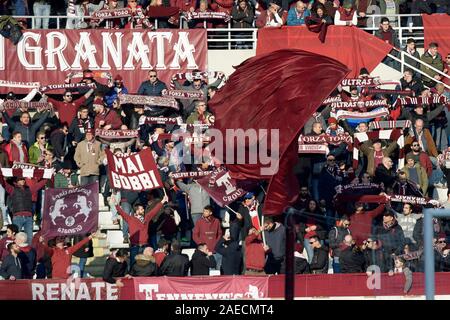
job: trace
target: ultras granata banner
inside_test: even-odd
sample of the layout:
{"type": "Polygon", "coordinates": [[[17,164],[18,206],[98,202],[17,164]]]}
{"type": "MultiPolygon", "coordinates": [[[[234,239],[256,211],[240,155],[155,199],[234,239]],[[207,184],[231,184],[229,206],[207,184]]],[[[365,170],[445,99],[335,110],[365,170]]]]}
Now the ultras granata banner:
{"type": "MultiPolygon", "coordinates": [[[[136,92],[141,82],[147,80],[148,70],[154,69],[158,71],[158,77],[163,81],[168,83],[172,75],[179,72],[188,72],[196,69],[207,70],[207,41],[206,30],[202,29],[188,30],[176,30],[162,29],[157,31],[135,30],[28,30],[23,33],[23,38],[15,47],[10,40],[0,37],[0,80],[27,82],[40,82],[41,85],[63,83],[69,73],[89,69],[93,71],[100,71],[111,72],[113,77],[119,73],[123,78],[125,86],[132,92],[136,92]]],[[[0,87],[0,92],[7,92],[8,88],[0,87]]],[[[14,89],[18,92],[24,92],[28,89],[14,89]]]]}

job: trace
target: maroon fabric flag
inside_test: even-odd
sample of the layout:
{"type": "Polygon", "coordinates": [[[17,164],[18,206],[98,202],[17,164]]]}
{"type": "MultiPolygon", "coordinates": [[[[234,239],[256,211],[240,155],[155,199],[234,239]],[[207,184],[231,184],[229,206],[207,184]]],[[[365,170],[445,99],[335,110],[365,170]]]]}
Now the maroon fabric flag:
{"type": "Polygon", "coordinates": [[[219,206],[224,207],[229,204],[244,196],[246,192],[242,189],[237,187],[236,180],[231,177],[229,172],[223,167],[221,167],[216,169],[208,175],[196,181],[210,196],[219,206]]]}
{"type": "Polygon", "coordinates": [[[145,149],[137,153],[130,155],[115,155],[108,149],[105,150],[107,156],[109,181],[112,188],[137,191],[150,190],[163,187],[162,181],[151,151],[150,149],[145,149]]]}
{"type": "Polygon", "coordinates": [[[65,236],[80,235],[95,232],[98,226],[99,198],[99,187],[98,183],[94,183],[88,185],[72,188],[54,189],[50,188],[45,190],[43,218],[42,225],[43,236],[47,238],[53,238],[59,236],[65,236]]]}
{"type": "Polygon", "coordinates": [[[271,157],[279,159],[278,168],[270,173],[269,165],[258,160],[256,164],[236,164],[227,160],[226,166],[233,178],[240,179],[270,179],[269,186],[263,212],[269,215],[277,215],[282,213],[286,205],[294,201],[298,193],[298,182],[291,171],[297,160],[297,154],[298,148],[297,139],[301,129],[307,120],[345,77],[350,71],[341,63],[330,58],[312,53],[294,49],[285,49],[251,58],[242,63],[232,75],[226,85],[211,99],[209,106],[215,115],[215,127],[221,131],[226,140],[225,148],[228,153],[232,142],[235,149],[244,147],[248,155],[249,150],[254,150],[254,144],[263,149],[269,149],[263,152],[271,157]],[[275,148],[270,147],[272,138],[259,136],[257,141],[250,142],[245,139],[237,139],[226,134],[227,129],[258,130],[267,129],[270,134],[275,129],[279,129],[279,139],[274,138],[276,143],[275,148]],[[267,144],[267,148],[260,143],[267,144]]]}

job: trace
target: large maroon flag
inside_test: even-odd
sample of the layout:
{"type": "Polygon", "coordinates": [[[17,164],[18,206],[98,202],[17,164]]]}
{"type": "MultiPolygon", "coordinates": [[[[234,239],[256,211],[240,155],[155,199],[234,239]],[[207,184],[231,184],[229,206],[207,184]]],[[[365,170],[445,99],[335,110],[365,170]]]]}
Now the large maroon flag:
{"type": "Polygon", "coordinates": [[[225,158],[227,168],[235,179],[270,179],[269,186],[263,212],[269,215],[276,215],[282,213],[286,205],[295,200],[298,193],[298,184],[291,170],[297,160],[298,145],[297,140],[301,129],[309,118],[349,72],[348,68],[339,62],[327,57],[295,49],[285,49],[254,57],[242,63],[232,75],[226,85],[214,96],[209,105],[215,115],[215,127],[219,129],[226,138],[226,152],[230,152],[231,141],[235,143],[231,149],[235,150],[243,145],[248,155],[256,143],[258,148],[266,149],[262,143],[266,138],[263,134],[258,136],[258,140],[249,142],[245,139],[236,139],[225,134],[227,129],[240,129],[244,130],[253,129],[269,129],[269,135],[272,129],[279,129],[279,143],[271,148],[271,138],[267,139],[268,153],[278,159],[276,150],[278,147],[279,163],[278,171],[270,173],[262,172],[261,169],[270,167],[259,160],[254,164],[233,164],[225,158]]]}
{"type": "Polygon", "coordinates": [[[54,189],[50,188],[45,190],[43,220],[42,229],[44,237],[49,238],[60,236],[65,236],[80,235],[97,231],[99,206],[98,202],[99,198],[99,187],[98,183],[72,188],[68,188],[54,189]]]}

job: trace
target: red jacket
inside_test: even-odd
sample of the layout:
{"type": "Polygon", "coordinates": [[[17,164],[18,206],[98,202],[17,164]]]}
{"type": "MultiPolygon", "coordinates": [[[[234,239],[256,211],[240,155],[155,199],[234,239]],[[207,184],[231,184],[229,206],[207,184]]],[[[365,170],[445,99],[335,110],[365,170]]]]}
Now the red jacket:
{"type": "Polygon", "coordinates": [[[193,7],[195,10],[196,5],[196,1],[194,0],[170,0],[170,6],[173,7],[177,7],[183,12],[189,12],[191,7],[193,7]]]}
{"type": "Polygon", "coordinates": [[[71,264],[72,259],[72,255],[87,243],[91,240],[87,237],[71,247],[62,249],[56,248],[52,248],[52,259],[51,257],[52,265],[52,279],[67,279],[70,274],[68,271],[71,264]]]}
{"type": "Polygon", "coordinates": [[[148,244],[148,228],[151,221],[161,209],[163,205],[160,201],[151,211],[146,214],[144,218],[144,222],[142,222],[137,218],[132,215],[128,215],[127,213],[123,211],[121,207],[117,205],[116,208],[118,212],[127,223],[129,227],[130,241],[131,245],[144,245],[148,244]]]}
{"type": "Polygon", "coordinates": [[[86,98],[84,96],[76,100],[71,103],[67,103],[63,101],[58,101],[49,97],[47,101],[51,103],[58,112],[59,118],[61,123],[62,123],[66,122],[69,126],[71,124],[73,120],[77,117],[77,113],[80,106],[86,102],[86,98]]]}
{"type": "Polygon", "coordinates": [[[253,234],[248,236],[245,240],[245,261],[246,269],[251,269],[263,271],[264,270],[265,262],[265,251],[263,246],[263,242],[260,235],[253,234]]]}
{"type": "Polygon", "coordinates": [[[0,240],[0,261],[4,261],[3,260],[9,253],[8,249],[7,248],[8,244],[14,242],[14,239],[6,236],[1,239],[0,240]]]}
{"type": "Polygon", "coordinates": [[[158,267],[160,267],[162,262],[167,255],[167,253],[162,251],[156,251],[153,256],[154,256],[155,260],[156,263],[158,267]]]}
{"type": "Polygon", "coordinates": [[[49,247],[39,241],[40,236],[42,236],[42,230],[39,230],[33,237],[31,246],[36,250],[36,261],[39,262],[46,255],[50,257],[52,256],[53,252],[52,248],[49,247]]]}
{"type": "Polygon", "coordinates": [[[217,243],[222,236],[222,231],[219,220],[211,215],[207,220],[203,216],[197,221],[193,231],[193,239],[196,244],[204,243],[207,244],[209,250],[215,252],[215,247],[217,243]]]}
{"type": "Polygon", "coordinates": [[[111,125],[111,130],[117,130],[121,128],[122,122],[120,118],[114,110],[107,109],[105,108],[103,112],[96,115],[95,118],[95,129],[100,128],[99,124],[102,119],[105,123],[104,125],[111,125]]]}
{"type": "MultiPolygon", "coordinates": [[[[20,156],[19,149],[15,143],[11,142],[6,145],[4,149],[8,156],[8,160],[11,165],[14,161],[18,162],[22,162],[20,160],[20,156]]],[[[28,163],[29,161],[28,155],[28,151],[24,143],[22,143],[22,150],[24,154],[23,162],[28,163]]]]}
{"type": "Polygon", "coordinates": [[[371,231],[372,227],[372,223],[375,218],[383,213],[385,209],[385,204],[380,204],[377,208],[371,211],[367,211],[362,213],[354,214],[350,217],[350,223],[351,223],[349,228],[351,232],[353,239],[358,246],[362,245],[364,240],[366,240],[372,233],[371,231]]]}

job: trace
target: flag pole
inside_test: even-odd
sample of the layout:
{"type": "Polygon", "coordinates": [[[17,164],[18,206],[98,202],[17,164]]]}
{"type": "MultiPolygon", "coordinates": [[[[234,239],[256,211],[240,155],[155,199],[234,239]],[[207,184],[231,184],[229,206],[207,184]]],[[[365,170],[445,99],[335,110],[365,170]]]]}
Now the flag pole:
{"type": "Polygon", "coordinates": [[[266,241],[264,231],[264,215],[263,213],[261,220],[261,228],[262,228],[261,232],[262,236],[263,244],[266,245],[266,241]]]}

